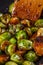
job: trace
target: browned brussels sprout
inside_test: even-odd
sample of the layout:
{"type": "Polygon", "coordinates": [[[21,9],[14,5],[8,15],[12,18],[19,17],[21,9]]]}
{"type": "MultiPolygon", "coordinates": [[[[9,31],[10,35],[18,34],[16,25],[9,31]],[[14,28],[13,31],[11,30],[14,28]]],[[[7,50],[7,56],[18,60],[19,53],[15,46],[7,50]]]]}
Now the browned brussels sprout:
{"type": "Polygon", "coordinates": [[[9,56],[5,55],[0,55],[0,63],[4,63],[9,60],[9,56]]]}

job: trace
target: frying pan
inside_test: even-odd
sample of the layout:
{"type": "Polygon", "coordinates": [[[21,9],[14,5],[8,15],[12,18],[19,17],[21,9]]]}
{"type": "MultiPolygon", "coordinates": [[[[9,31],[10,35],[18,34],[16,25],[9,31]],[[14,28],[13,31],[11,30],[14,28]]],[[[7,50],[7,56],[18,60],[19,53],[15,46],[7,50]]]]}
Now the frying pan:
{"type": "MultiPolygon", "coordinates": [[[[8,11],[8,8],[11,3],[15,1],[13,0],[0,0],[0,12],[5,13],[9,12],[8,11]]],[[[40,60],[43,64],[43,57],[39,57],[39,60],[37,60],[36,65],[38,65],[40,62],[40,60]]],[[[40,18],[43,18],[43,16],[42,14],[40,18]]],[[[43,15],[43,12],[42,13],[43,15]]]]}

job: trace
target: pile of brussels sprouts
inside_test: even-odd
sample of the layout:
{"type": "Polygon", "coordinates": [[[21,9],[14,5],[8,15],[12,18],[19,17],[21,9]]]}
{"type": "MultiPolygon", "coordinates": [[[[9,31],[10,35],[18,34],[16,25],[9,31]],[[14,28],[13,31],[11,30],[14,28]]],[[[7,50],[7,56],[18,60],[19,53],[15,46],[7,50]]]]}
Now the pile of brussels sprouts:
{"type": "Polygon", "coordinates": [[[10,14],[4,14],[0,13],[0,65],[36,65],[35,62],[37,61],[38,57],[38,56],[35,52],[33,48],[34,41],[35,40],[30,38],[34,35],[32,34],[36,33],[40,28],[41,27],[43,27],[43,19],[41,19],[37,20],[34,24],[34,26],[33,26],[29,23],[32,23],[30,21],[25,19],[26,20],[20,20],[20,19],[16,17],[12,17],[11,15],[12,9],[14,7],[11,7],[15,4],[11,4],[13,5],[10,5],[9,10],[10,14]]]}

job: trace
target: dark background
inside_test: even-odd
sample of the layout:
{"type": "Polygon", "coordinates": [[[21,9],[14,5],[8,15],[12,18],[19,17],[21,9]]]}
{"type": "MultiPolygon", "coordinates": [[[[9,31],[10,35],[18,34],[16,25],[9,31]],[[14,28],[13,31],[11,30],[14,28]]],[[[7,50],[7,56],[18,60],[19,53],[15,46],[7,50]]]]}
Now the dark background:
{"type": "Polygon", "coordinates": [[[8,8],[11,3],[15,1],[13,0],[0,0],[0,12],[4,12],[2,13],[8,12],[8,8]]]}

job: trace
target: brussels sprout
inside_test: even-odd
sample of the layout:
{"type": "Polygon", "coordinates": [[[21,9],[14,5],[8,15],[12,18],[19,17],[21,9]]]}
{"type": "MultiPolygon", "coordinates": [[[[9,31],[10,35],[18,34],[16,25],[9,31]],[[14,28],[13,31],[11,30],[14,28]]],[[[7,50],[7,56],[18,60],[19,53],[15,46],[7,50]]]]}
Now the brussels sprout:
{"type": "Polygon", "coordinates": [[[10,20],[10,15],[8,14],[2,14],[4,15],[0,17],[1,22],[5,23],[3,24],[8,24],[10,20]]]}
{"type": "Polygon", "coordinates": [[[30,21],[26,19],[25,19],[21,21],[21,24],[26,25],[29,27],[30,27],[30,21]]]}
{"type": "Polygon", "coordinates": [[[31,29],[27,27],[25,29],[26,33],[27,31],[28,36],[31,36],[32,34],[31,29]]]}
{"type": "Polygon", "coordinates": [[[37,32],[38,28],[39,27],[31,27],[31,29],[32,33],[33,33],[37,32]]]}
{"type": "Polygon", "coordinates": [[[42,26],[43,28],[43,19],[40,19],[35,22],[35,26],[39,26],[38,27],[42,26]]]}
{"type": "Polygon", "coordinates": [[[7,29],[3,28],[0,30],[2,30],[1,33],[7,32],[7,29]]]}
{"type": "Polygon", "coordinates": [[[8,48],[8,50],[7,50],[9,54],[10,55],[14,54],[16,47],[15,45],[9,45],[8,48]]]}
{"type": "Polygon", "coordinates": [[[21,64],[23,60],[21,56],[15,53],[15,55],[14,53],[11,57],[11,60],[19,64],[21,64]]]}
{"type": "Polygon", "coordinates": [[[9,56],[4,54],[2,55],[0,55],[0,63],[2,63],[2,64],[8,61],[9,60],[9,56]]]}
{"type": "Polygon", "coordinates": [[[11,38],[11,34],[8,32],[6,32],[0,35],[0,43],[1,43],[5,40],[9,40],[11,38]]]}
{"type": "Polygon", "coordinates": [[[20,28],[17,27],[16,30],[16,32],[20,31],[20,28]]]}
{"type": "Polygon", "coordinates": [[[15,63],[16,62],[10,61],[5,64],[6,65],[19,65],[15,63]]]}
{"type": "Polygon", "coordinates": [[[17,24],[16,27],[16,32],[20,31],[23,27],[23,25],[21,24],[17,24]]]}
{"type": "Polygon", "coordinates": [[[3,51],[6,51],[6,48],[10,45],[9,41],[6,40],[2,42],[0,47],[1,47],[2,52],[3,51]]]}
{"type": "Polygon", "coordinates": [[[2,28],[6,28],[6,25],[1,22],[0,23],[0,27],[2,28]]]}
{"type": "Polygon", "coordinates": [[[27,37],[27,35],[25,31],[24,30],[20,30],[20,31],[16,33],[16,36],[17,40],[22,39],[26,39],[27,37]]]}
{"type": "Polygon", "coordinates": [[[20,40],[18,40],[18,47],[19,49],[28,50],[32,49],[33,44],[32,41],[24,39],[20,40]]]}
{"type": "Polygon", "coordinates": [[[37,57],[34,51],[29,51],[25,56],[26,60],[30,61],[34,61],[38,58],[37,57]]]}
{"type": "Polygon", "coordinates": [[[25,62],[21,65],[36,65],[32,62],[28,61],[23,61],[25,62]]]}
{"type": "Polygon", "coordinates": [[[9,9],[9,11],[11,14],[14,6],[14,3],[10,4],[9,9]]]}
{"type": "Polygon", "coordinates": [[[16,43],[16,39],[14,38],[12,38],[8,41],[12,44],[15,44],[16,43]]]}
{"type": "Polygon", "coordinates": [[[16,32],[18,32],[24,28],[25,27],[21,24],[19,23],[15,25],[13,25],[13,29],[14,28],[16,32]]]}
{"type": "Polygon", "coordinates": [[[39,28],[37,32],[37,36],[43,36],[43,28],[39,28]]]}
{"type": "Polygon", "coordinates": [[[15,33],[15,28],[13,27],[14,26],[9,24],[9,29],[8,29],[10,33],[14,35],[15,33]]]}

